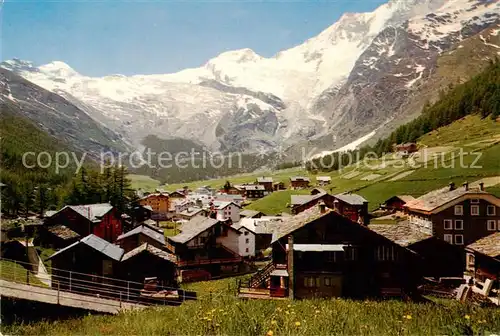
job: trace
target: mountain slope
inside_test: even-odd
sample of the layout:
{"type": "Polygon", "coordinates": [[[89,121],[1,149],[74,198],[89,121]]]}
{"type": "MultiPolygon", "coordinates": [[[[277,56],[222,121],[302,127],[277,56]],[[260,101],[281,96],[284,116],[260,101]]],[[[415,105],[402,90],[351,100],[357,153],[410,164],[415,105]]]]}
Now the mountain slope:
{"type": "Polygon", "coordinates": [[[95,119],[103,123],[138,147],[148,134],[165,139],[188,139],[208,147],[210,150],[256,152],[306,144],[324,148],[338,148],[379,128],[392,120],[416,115],[421,87],[435,75],[439,58],[456,44],[489,28],[499,22],[500,5],[498,1],[482,0],[392,0],[370,13],[347,13],[337,22],[318,35],[293,48],[285,50],[270,58],[265,58],[248,49],[225,52],[210,60],[202,67],[184,70],[174,74],[124,76],[118,75],[95,78],[83,76],[64,63],[55,62],[39,67],[18,60],[5,62],[1,65],[18,73],[27,79],[66,98],[95,119]],[[340,140],[333,144],[332,136],[340,140]]]}
{"type": "Polygon", "coordinates": [[[103,126],[98,124],[84,112],[63,98],[36,85],[5,69],[0,69],[0,102],[2,106],[2,110],[10,106],[9,110],[14,114],[31,119],[36,124],[42,127],[44,131],[58,139],[63,143],[67,144],[67,148],[74,149],[80,152],[88,152],[90,156],[98,158],[101,151],[116,151],[125,150],[126,147],[121,138],[103,126]]]}

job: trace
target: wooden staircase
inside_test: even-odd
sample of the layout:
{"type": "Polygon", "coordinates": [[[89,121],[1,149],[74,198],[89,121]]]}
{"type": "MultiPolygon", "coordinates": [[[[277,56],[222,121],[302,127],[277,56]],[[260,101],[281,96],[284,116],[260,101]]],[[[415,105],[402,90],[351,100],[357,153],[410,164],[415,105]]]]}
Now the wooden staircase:
{"type": "Polygon", "coordinates": [[[264,282],[264,281],[268,279],[270,275],[275,269],[276,268],[274,263],[273,262],[269,262],[264,268],[260,270],[255,274],[253,275],[249,281],[249,286],[252,288],[257,288],[261,286],[264,282]]]}

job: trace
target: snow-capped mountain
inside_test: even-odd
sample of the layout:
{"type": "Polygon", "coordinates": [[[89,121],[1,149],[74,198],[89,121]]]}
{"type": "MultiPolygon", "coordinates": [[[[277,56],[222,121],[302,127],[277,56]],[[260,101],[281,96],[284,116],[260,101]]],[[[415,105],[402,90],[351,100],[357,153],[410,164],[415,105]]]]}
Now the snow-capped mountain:
{"type": "Polygon", "coordinates": [[[47,89],[63,96],[91,116],[138,145],[144,137],[150,134],[163,138],[174,137],[195,140],[212,150],[243,151],[271,150],[313,140],[330,149],[333,144],[323,141],[325,136],[342,135],[339,147],[376,129],[399,113],[409,93],[416,91],[420,83],[433,74],[439,55],[460,41],[498,23],[500,10],[499,1],[485,0],[392,0],[370,13],[346,13],[338,21],[318,35],[293,48],[282,51],[270,58],[265,58],[248,49],[225,52],[198,68],[188,69],[172,74],[124,76],[120,75],[92,78],[78,73],[60,61],[37,67],[25,61],[13,60],[3,62],[2,66],[47,89]]]}

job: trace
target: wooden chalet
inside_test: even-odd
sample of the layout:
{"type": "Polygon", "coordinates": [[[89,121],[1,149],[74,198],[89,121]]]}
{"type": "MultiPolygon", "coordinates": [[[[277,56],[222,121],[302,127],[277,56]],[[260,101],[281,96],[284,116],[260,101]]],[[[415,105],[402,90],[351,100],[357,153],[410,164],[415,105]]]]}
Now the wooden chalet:
{"type": "Polygon", "coordinates": [[[330,184],[331,182],[331,177],[329,176],[318,176],[316,177],[317,185],[320,186],[326,186],[330,184]]]}
{"type": "Polygon", "coordinates": [[[245,191],[245,197],[249,199],[257,199],[262,198],[268,194],[268,192],[265,187],[266,186],[260,185],[245,185],[241,187],[243,187],[245,191]]]}
{"type": "Polygon", "coordinates": [[[151,219],[153,212],[153,208],[149,205],[144,205],[138,204],[132,208],[132,222],[135,223],[140,223],[146,220],[151,219]]]}
{"type": "Polygon", "coordinates": [[[309,188],[310,184],[310,178],[301,176],[295,176],[290,178],[290,185],[291,189],[304,189],[309,188]]]}
{"type": "Polygon", "coordinates": [[[177,259],[176,263],[179,269],[197,269],[207,271],[213,276],[230,273],[235,273],[239,272],[243,258],[238,254],[239,245],[238,247],[240,232],[231,226],[232,222],[229,220],[220,220],[202,216],[198,216],[181,225],[180,230],[181,231],[178,235],[167,238],[166,246],[169,251],[176,255],[177,259]]]}
{"type": "Polygon", "coordinates": [[[239,288],[239,297],[258,298],[273,298],[286,297],[293,298],[340,297],[359,298],[389,296],[401,297],[405,293],[411,296],[419,279],[418,269],[413,267],[415,257],[412,252],[364,226],[357,223],[321,205],[310,209],[290,218],[286,218],[273,235],[272,246],[272,262],[253,276],[247,285],[239,288]]]}
{"type": "Polygon", "coordinates": [[[89,290],[85,284],[88,282],[108,282],[104,277],[109,278],[113,278],[117,276],[118,265],[124,253],[122,248],[107,241],[93,234],[91,234],[49,256],[48,260],[52,260],[52,286],[58,286],[72,290],[86,291],[89,290]]]}
{"type": "Polygon", "coordinates": [[[117,239],[116,244],[123,248],[126,253],[146,243],[157,248],[164,249],[165,245],[165,239],[164,234],[162,229],[143,223],[142,223],[133,229],[121,235],[117,239]]]}
{"type": "Polygon", "coordinates": [[[366,225],[368,225],[370,220],[370,216],[368,210],[368,201],[361,196],[356,194],[350,193],[341,193],[333,196],[334,200],[333,205],[333,209],[337,212],[353,221],[366,225]]]}
{"type": "Polygon", "coordinates": [[[88,235],[93,234],[109,242],[114,242],[119,235],[122,234],[122,221],[118,212],[115,208],[108,203],[97,204],[70,206],[66,206],[45,220],[44,224],[39,229],[39,236],[36,243],[42,246],[57,248],[63,248],[88,235]]]}
{"type": "Polygon", "coordinates": [[[403,155],[407,155],[415,152],[418,151],[418,148],[416,143],[405,143],[403,144],[399,144],[394,146],[394,150],[399,153],[403,155]]]}
{"type": "Polygon", "coordinates": [[[317,205],[321,201],[326,204],[329,208],[333,208],[334,198],[333,196],[327,193],[323,190],[318,188],[314,188],[310,195],[291,195],[291,200],[290,204],[291,208],[291,213],[295,215],[317,205]]]}
{"type": "Polygon", "coordinates": [[[382,208],[387,210],[394,211],[402,211],[404,210],[404,206],[409,202],[415,200],[414,196],[408,195],[397,195],[392,197],[387,200],[382,204],[382,208]]]}
{"type": "Polygon", "coordinates": [[[418,263],[414,266],[419,268],[422,275],[426,277],[440,278],[443,277],[461,277],[464,268],[463,255],[463,250],[431,235],[424,233],[405,223],[406,224],[388,225],[370,225],[369,228],[397,244],[408,249],[419,256],[418,263]]]}
{"type": "Polygon", "coordinates": [[[480,239],[466,247],[466,271],[477,281],[484,282],[488,279],[494,282],[492,287],[495,289],[500,290],[500,231],[498,231],[480,239]]]}
{"type": "Polygon", "coordinates": [[[271,177],[258,177],[256,181],[256,184],[264,186],[266,191],[271,192],[273,191],[273,178],[271,177]]]}
{"type": "Polygon", "coordinates": [[[273,183],[273,191],[286,190],[286,186],[284,182],[275,182],[277,183],[273,183]]]}
{"type": "Polygon", "coordinates": [[[150,278],[156,278],[160,286],[169,287],[177,287],[176,256],[159,247],[155,244],[145,242],[124,254],[119,265],[119,278],[139,283],[144,283],[145,279],[150,278]]]}
{"type": "Polygon", "coordinates": [[[467,183],[457,189],[453,183],[448,187],[433,191],[407,203],[405,209],[409,216],[409,223],[418,230],[437,237],[455,245],[466,246],[496,231],[500,218],[500,199],[484,190],[482,183],[476,188],[470,188],[467,183]]]}

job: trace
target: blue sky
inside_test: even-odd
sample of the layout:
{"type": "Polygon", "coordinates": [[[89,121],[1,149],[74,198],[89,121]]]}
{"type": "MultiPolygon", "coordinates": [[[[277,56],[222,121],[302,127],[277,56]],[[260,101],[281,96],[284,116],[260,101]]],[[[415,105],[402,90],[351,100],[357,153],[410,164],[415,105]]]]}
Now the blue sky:
{"type": "Polygon", "coordinates": [[[1,11],[1,59],[19,58],[32,61],[38,65],[57,60],[65,62],[82,74],[96,76],[121,73],[126,75],[139,74],[170,73],[189,67],[197,67],[224,51],[249,47],[262,56],[270,57],[279,51],[295,46],[316,35],[332,24],[345,12],[372,11],[386,0],[274,1],[145,1],[80,1],[6,0],[1,11]]]}

